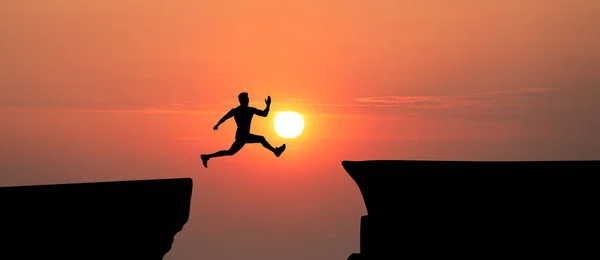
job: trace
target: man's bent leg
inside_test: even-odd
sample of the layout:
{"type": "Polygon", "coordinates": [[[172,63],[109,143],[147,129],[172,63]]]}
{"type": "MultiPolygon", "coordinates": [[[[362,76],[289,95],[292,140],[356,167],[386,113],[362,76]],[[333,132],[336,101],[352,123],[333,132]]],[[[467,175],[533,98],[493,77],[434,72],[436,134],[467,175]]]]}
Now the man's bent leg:
{"type": "Polygon", "coordinates": [[[269,144],[265,137],[257,135],[251,134],[250,134],[247,139],[247,143],[260,143],[266,148],[273,152],[275,156],[279,157],[285,150],[286,149],[286,145],[284,143],[281,147],[275,148],[269,144]]]}
{"type": "Polygon", "coordinates": [[[247,138],[246,139],[247,143],[260,143],[262,146],[275,153],[276,149],[271,145],[268,142],[264,136],[249,134],[247,138]]]}

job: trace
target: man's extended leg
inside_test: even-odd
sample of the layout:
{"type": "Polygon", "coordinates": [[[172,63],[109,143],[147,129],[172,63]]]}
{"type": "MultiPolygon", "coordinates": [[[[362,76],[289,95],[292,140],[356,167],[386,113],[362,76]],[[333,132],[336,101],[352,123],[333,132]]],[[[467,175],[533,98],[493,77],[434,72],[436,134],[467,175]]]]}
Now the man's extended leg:
{"type": "Polygon", "coordinates": [[[207,163],[209,159],[216,157],[229,156],[231,156],[235,154],[243,147],[245,143],[241,141],[236,140],[231,146],[229,150],[223,150],[216,152],[215,153],[206,155],[207,154],[202,154],[201,157],[204,167],[207,167],[207,163]]]}
{"type": "Polygon", "coordinates": [[[285,144],[280,147],[276,148],[275,148],[268,142],[264,136],[250,134],[245,142],[250,143],[259,143],[264,147],[272,152],[273,152],[278,158],[281,154],[285,149],[285,144]]]}

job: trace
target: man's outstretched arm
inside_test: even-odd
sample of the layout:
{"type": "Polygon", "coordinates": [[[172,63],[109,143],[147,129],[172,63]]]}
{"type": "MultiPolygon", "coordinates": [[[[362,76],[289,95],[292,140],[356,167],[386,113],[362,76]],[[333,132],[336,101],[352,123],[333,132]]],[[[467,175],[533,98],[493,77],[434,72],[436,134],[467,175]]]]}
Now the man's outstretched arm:
{"type": "Polygon", "coordinates": [[[217,130],[219,126],[220,125],[230,118],[233,117],[234,113],[234,109],[231,109],[228,113],[224,115],[214,127],[214,130],[217,130]]]}
{"type": "Polygon", "coordinates": [[[266,108],[263,110],[259,110],[257,109],[256,113],[258,116],[265,117],[268,115],[270,108],[271,101],[271,97],[269,95],[268,97],[265,101],[266,105],[266,108]]]}

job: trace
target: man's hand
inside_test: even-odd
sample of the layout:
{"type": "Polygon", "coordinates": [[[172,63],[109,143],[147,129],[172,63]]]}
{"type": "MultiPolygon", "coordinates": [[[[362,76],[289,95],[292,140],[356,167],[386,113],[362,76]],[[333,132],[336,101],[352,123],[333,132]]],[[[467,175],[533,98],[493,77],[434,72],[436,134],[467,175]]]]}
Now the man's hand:
{"type": "Polygon", "coordinates": [[[266,104],[269,105],[271,104],[271,98],[269,95],[268,97],[265,101],[266,104]]]}
{"type": "Polygon", "coordinates": [[[218,130],[218,125],[216,125],[212,128],[215,130],[218,130]]]}

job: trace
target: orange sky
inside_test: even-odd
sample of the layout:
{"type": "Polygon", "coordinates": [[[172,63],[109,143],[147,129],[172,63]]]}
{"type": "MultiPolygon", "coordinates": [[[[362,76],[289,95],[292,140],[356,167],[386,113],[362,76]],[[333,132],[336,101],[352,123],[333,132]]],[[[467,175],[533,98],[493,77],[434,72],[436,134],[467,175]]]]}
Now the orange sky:
{"type": "Polygon", "coordinates": [[[247,0],[195,1],[166,0],[25,0],[0,2],[0,185],[14,185],[190,176],[196,181],[191,219],[165,259],[344,259],[358,248],[360,216],[366,212],[358,189],[341,167],[340,160],[393,159],[510,160],[600,159],[600,106],[597,101],[600,96],[600,3],[592,0],[421,1],[375,0],[368,1],[310,0],[301,1],[247,0]],[[286,141],[289,149],[278,159],[258,145],[248,145],[234,157],[211,160],[208,170],[202,167],[198,155],[229,147],[236,127],[228,121],[216,132],[211,128],[236,101],[238,92],[249,91],[252,105],[263,109],[266,96],[273,97],[272,111],[293,110],[302,113],[307,121],[305,131],[298,139],[285,140],[275,135],[272,116],[254,119],[252,131],[266,136],[276,147],[286,141]]]}

